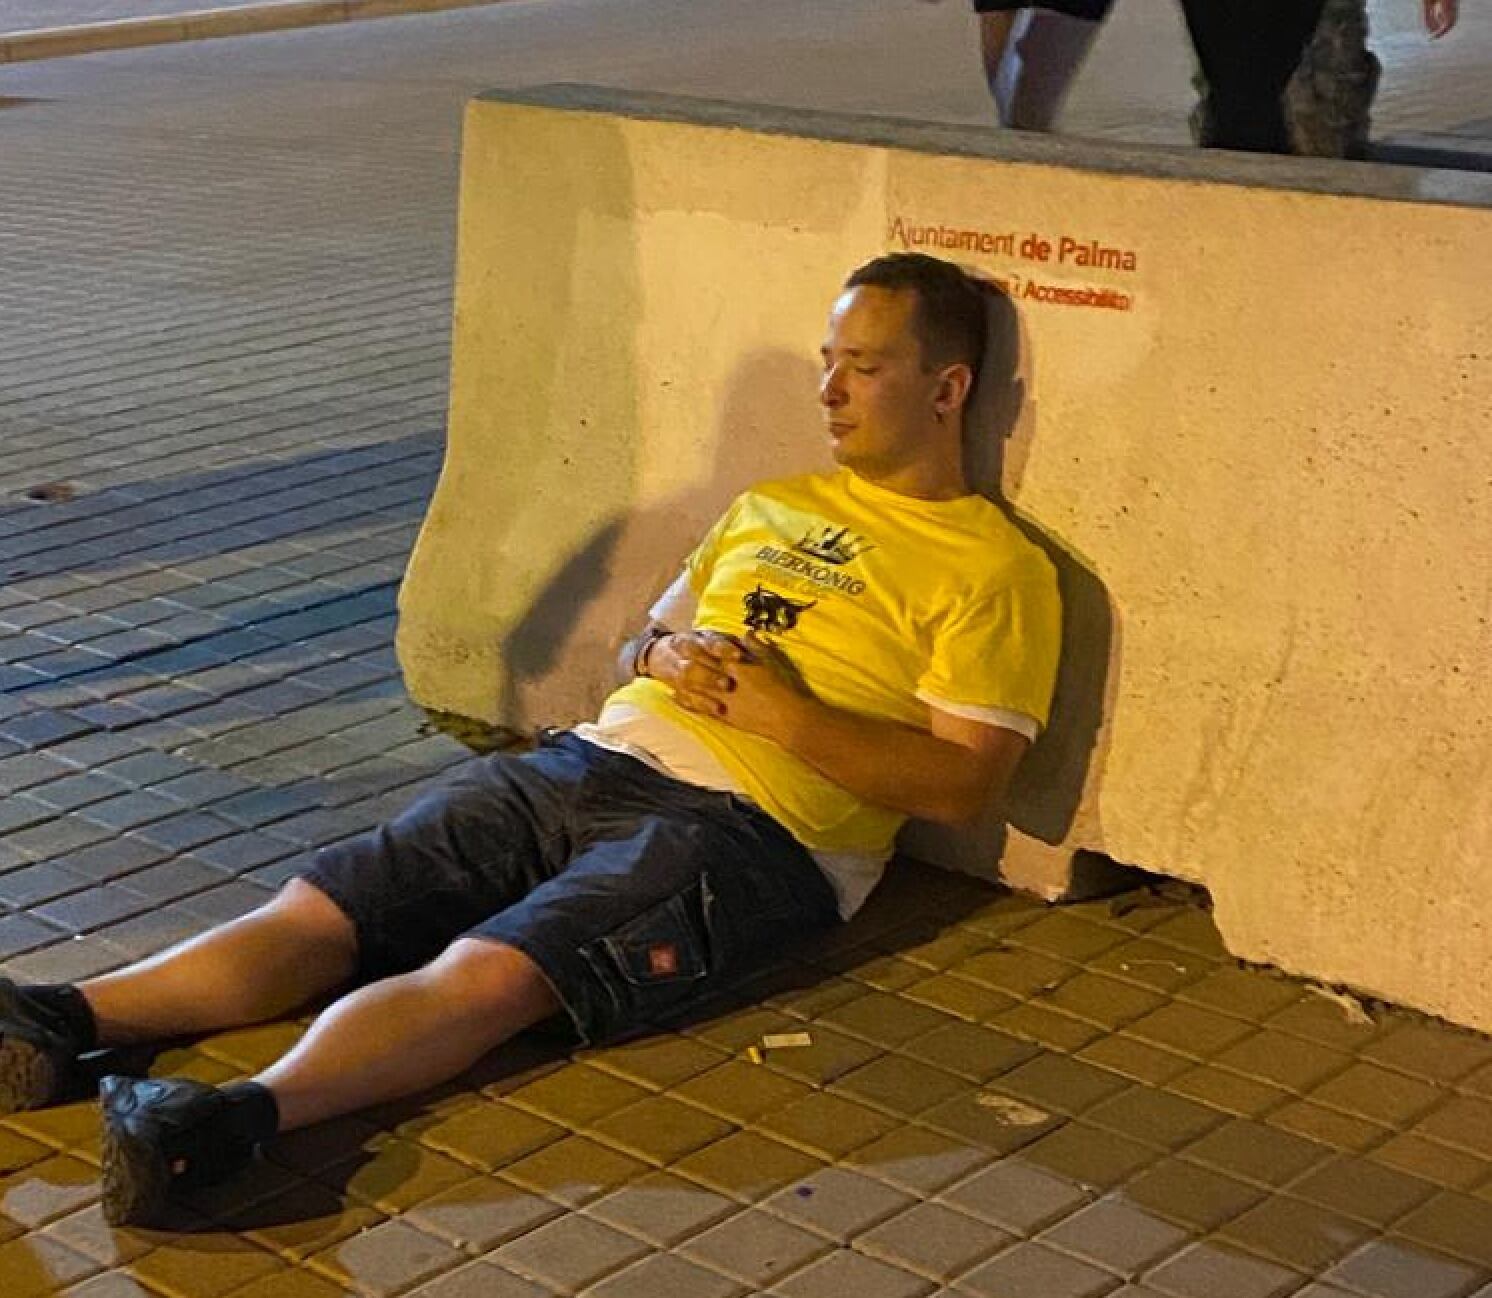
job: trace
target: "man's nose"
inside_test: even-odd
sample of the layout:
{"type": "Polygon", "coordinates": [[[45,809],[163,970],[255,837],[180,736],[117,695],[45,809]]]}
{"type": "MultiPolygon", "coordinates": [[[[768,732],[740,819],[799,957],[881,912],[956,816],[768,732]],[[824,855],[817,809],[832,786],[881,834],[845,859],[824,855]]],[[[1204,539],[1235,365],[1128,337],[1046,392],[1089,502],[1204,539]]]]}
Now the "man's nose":
{"type": "Polygon", "coordinates": [[[819,398],[821,403],[829,407],[835,407],[842,404],[844,400],[844,391],[837,366],[832,366],[824,370],[820,383],[819,398]]]}

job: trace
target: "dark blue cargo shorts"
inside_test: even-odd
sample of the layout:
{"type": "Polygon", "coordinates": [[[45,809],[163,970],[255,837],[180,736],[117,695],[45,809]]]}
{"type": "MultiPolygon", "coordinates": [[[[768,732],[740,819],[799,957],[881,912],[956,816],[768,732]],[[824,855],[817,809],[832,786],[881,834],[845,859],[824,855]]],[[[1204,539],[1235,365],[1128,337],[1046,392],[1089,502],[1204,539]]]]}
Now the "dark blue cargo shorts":
{"type": "Polygon", "coordinates": [[[778,823],[745,799],[672,780],[637,760],[563,732],[529,754],[478,759],[389,822],[366,834],[322,850],[303,877],[330,897],[355,923],[362,977],[381,977],[422,967],[460,936],[504,942],[530,956],[551,982],[583,1042],[598,1043],[657,1023],[777,955],[791,942],[839,923],[834,891],[807,851],[778,823]]]}

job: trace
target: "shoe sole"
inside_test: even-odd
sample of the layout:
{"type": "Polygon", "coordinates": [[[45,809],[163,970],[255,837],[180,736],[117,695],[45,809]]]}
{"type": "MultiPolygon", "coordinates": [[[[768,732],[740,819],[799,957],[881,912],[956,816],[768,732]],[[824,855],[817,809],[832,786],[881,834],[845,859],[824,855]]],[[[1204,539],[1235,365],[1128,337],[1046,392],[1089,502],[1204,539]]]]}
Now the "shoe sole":
{"type": "Polygon", "coordinates": [[[43,1051],[29,1042],[13,1037],[0,1038],[0,1115],[31,1109],[46,1104],[57,1091],[59,1082],[58,1070],[53,1060],[43,1051]]]}
{"type": "Polygon", "coordinates": [[[106,1110],[104,1117],[102,1147],[102,1209],[106,1221],[113,1226],[150,1226],[161,1219],[168,1205],[171,1174],[161,1149],[128,1130],[106,1110]]]}

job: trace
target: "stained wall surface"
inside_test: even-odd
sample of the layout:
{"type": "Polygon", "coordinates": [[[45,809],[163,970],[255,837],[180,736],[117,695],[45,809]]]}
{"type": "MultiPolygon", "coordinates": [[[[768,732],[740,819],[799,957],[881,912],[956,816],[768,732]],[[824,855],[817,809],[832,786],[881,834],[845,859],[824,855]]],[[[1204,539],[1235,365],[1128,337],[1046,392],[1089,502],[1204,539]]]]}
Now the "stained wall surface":
{"type": "MultiPolygon", "coordinates": [[[[916,247],[966,262],[1007,283],[1021,311],[1017,396],[985,409],[974,459],[1058,560],[1072,613],[1058,719],[1018,791],[1012,857],[1084,848],[1209,886],[1232,952],[1492,1030],[1492,938],[1485,919],[1492,837],[1492,468],[1487,287],[1492,218],[1480,208],[1136,175],[479,99],[469,108],[464,159],[450,433],[446,464],[403,588],[399,650],[410,690],[425,705],[521,727],[586,717],[608,689],[614,652],[731,494],[754,479],[829,463],[813,397],[824,312],[845,272],[880,251],[916,247]]],[[[998,858],[1002,834],[996,825],[957,846],[963,858],[998,858]]]]}

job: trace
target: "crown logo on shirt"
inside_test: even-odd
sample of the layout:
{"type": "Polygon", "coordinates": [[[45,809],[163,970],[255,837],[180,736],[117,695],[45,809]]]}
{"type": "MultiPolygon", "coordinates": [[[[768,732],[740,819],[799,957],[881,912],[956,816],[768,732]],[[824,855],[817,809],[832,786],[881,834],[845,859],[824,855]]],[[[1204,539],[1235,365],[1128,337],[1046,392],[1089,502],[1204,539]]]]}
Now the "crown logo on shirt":
{"type": "Polygon", "coordinates": [[[849,527],[825,526],[816,533],[811,529],[794,545],[794,549],[835,565],[845,565],[867,551],[875,547],[860,536],[851,535],[849,527]]]}

